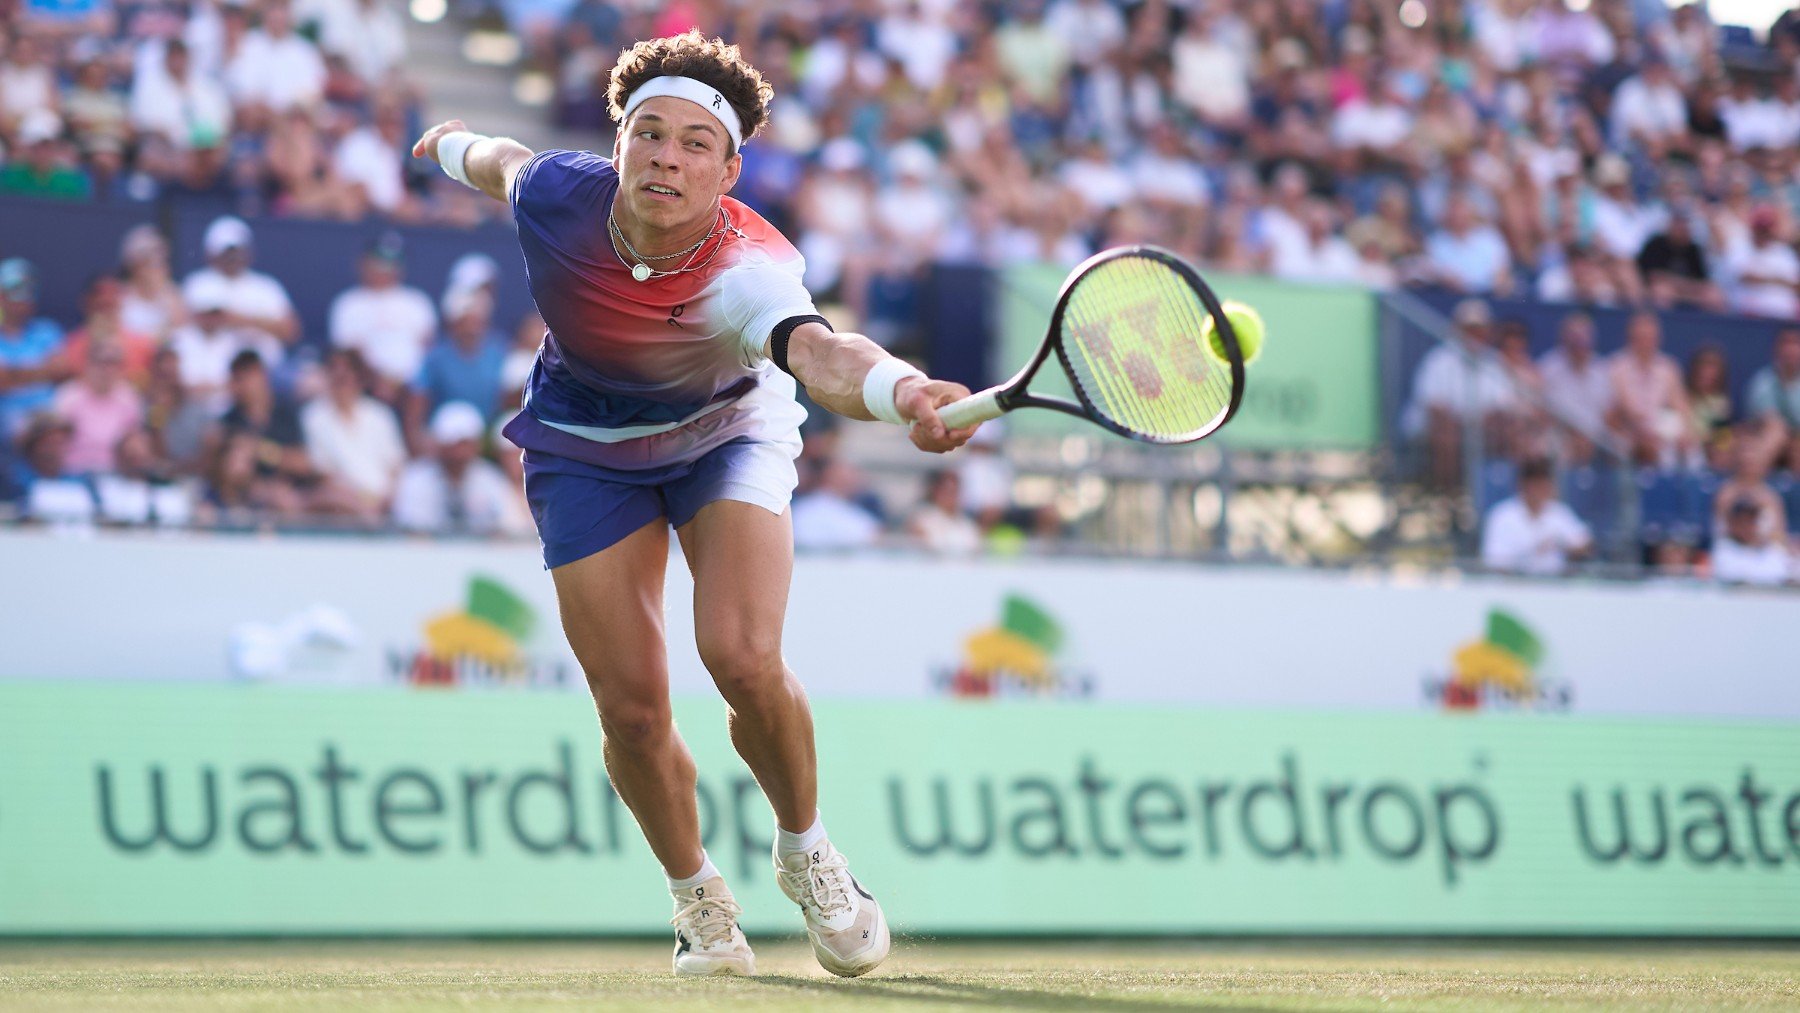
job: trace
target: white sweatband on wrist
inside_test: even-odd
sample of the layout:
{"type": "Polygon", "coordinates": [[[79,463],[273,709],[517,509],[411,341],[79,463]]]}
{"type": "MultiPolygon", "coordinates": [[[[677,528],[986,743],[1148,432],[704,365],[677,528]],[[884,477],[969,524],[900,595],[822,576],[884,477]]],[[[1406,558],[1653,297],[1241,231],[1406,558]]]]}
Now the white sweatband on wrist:
{"type": "Polygon", "coordinates": [[[438,159],[444,172],[452,179],[466,186],[475,187],[467,175],[465,161],[468,150],[476,143],[487,138],[481,135],[466,131],[457,131],[443,136],[439,139],[437,149],[438,159]]]}
{"type": "Polygon", "coordinates": [[[878,362],[866,375],[863,386],[863,397],[870,414],[879,420],[898,425],[904,425],[908,422],[899,412],[895,398],[898,382],[909,377],[925,377],[922,372],[902,360],[892,357],[887,357],[878,362]]]}

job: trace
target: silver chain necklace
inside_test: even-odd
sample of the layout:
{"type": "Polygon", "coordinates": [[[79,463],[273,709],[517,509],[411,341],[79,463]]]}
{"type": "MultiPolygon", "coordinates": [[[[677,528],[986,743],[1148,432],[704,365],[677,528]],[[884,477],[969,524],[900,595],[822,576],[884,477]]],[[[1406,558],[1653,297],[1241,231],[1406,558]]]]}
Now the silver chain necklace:
{"type": "Polygon", "coordinates": [[[655,277],[664,277],[699,269],[709,263],[717,254],[717,250],[700,265],[686,263],[674,270],[662,271],[652,269],[647,262],[672,260],[686,256],[690,259],[708,242],[724,233],[734,231],[729,213],[721,204],[718,212],[723,222],[688,248],[668,255],[646,256],[635,249],[618,224],[612,208],[609,207],[608,219],[609,235],[614,241],[616,254],[621,244],[631,258],[639,262],[630,268],[633,279],[641,283],[655,277]]]}

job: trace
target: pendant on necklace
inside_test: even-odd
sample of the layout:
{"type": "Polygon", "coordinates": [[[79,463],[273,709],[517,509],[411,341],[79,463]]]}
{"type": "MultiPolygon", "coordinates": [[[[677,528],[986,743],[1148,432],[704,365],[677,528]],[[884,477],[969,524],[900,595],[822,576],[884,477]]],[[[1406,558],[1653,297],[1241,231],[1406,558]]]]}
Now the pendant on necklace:
{"type": "Polygon", "coordinates": [[[642,263],[638,263],[631,268],[631,274],[635,281],[642,282],[647,281],[650,277],[652,273],[652,269],[646,264],[642,263]]]}

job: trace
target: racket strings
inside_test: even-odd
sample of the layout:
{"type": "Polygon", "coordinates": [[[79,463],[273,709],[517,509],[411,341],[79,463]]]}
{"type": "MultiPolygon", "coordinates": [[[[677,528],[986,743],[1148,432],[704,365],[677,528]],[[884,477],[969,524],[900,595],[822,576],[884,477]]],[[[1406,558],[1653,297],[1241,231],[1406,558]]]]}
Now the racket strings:
{"type": "Polygon", "coordinates": [[[1231,367],[1206,349],[1204,331],[1211,314],[1183,275],[1159,260],[1127,256],[1105,262],[1077,280],[1064,307],[1061,338],[1065,361],[1084,401],[1114,424],[1150,439],[1170,441],[1192,438],[1215,427],[1229,409],[1234,388],[1231,367]]]}

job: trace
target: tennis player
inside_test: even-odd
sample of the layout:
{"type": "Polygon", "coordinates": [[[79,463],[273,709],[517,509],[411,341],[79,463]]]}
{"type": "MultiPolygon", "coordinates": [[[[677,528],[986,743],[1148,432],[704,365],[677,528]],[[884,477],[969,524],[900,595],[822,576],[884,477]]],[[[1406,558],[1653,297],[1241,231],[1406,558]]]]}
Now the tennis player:
{"type": "Polygon", "coordinates": [[[969,393],[962,385],[930,379],[858,334],[833,332],[802,286],[803,260],[791,244],[745,205],[727,196],[742,170],[741,148],[766,122],[772,89],[732,45],[691,32],[630,47],[610,73],[609,110],[620,126],[611,158],[565,149],[535,153],[511,139],[474,135],[457,119],[430,128],[413,147],[453,178],[512,206],[533,295],[548,328],[527,384],[524,408],[504,431],[523,451],[526,492],[557,592],[563,626],[597,702],[608,774],[662,865],[675,900],[676,974],[753,974],[755,959],[737,923],[741,908],[700,843],[694,762],[672,723],[663,626],[663,586],[672,525],[694,577],[697,648],[729,708],[731,738],[773,807],[777,825],[774,864],[781,890],[800,907],[816,956],[828,971],[849,977],[873,970],[889,952],[889,931],[880,907],[832,844],[817,810],[815,738],[805,691],[781,658],[782,628],[792,569],[791,499],[804,410],[794,400],[796,378],[819,404],[845,417],[907,425],[919,449],[942,453],[965,443],[974,429],[947,430],[934,410],[969,393]]]}

